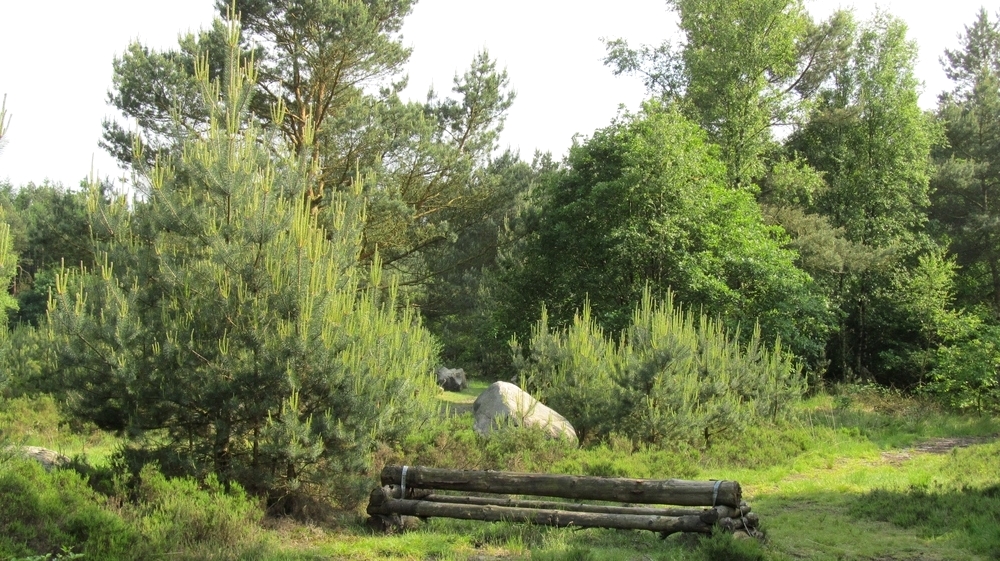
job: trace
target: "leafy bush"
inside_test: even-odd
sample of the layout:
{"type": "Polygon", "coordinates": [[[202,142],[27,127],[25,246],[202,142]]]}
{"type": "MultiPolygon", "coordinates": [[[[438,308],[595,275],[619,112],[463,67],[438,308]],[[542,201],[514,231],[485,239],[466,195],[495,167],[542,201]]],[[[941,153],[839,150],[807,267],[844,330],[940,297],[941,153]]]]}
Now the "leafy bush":
{"type": "Polygon", "coordinates": [[[934,355],[935,365],[930,374],[930,381],[925,388],[938,396],[951,407],[962,410],[970,410],[980,414],[1000,411],[1000,326],[990,325],[976,322],[975,328],[966,330],[951,341],[937,348],[934,355]]]}
{"type": "Polygon", "coordinates": [[[168,553],[175,559],[235,559],[262,558],[270,546],[260,525],[263,512],[258,503],[250,499],[235,485],[228,491],[212,476],[203,485],[189,478],[168,479],[150,465],[143,469],[136,487],[130,490],[119,482],[108,497],[89,488],[84,478],[73,470],[57,469],[47,472],[37,462],[12,457],[0,461],[0,514],[0,558],[22,557],[48,559],[70,559],[81,553],[85,559],[118,560],[142,560],[168,553]]]}
{"type": "Polygon", "coordinates": [[[805,381],[791,354],[783,350],[779,341],[772,349],[766,349],[756,327],[745,345],[725,331],[720,323],[675,306],[671,292],[662,303],[655,303],[648,288],[618,344],[607,338],[591,316],[587,304],[568,329],[549,330],[545,313],[534,329],[526,353],[513,341],[514,361],[527,385],[586,434],[607,434],[610,429],[646,443],[684,442],[710,444],[713,436],[729,431],[734,433],[759,420],[777,421],[802,394],[805,381]]]}
{"type": "MultiPolygon", "coordinates": [[[[956,309],[953,304],[958,264],[942,250],[919,257],[917,268],[901,279],[904,296],[899,307],[918,320],[922,337],[921,347],[896,360],[908,366],[910,371],[919,372],[924,390],[936,396],[947,405],[958,410],[974,411],[979,414],[994,412],[1000,409],[1000,328],[992,310],[981,307],[966,309],[956,309]]],[[[884,350],[883,355],[892,354],[884,350]]]]}

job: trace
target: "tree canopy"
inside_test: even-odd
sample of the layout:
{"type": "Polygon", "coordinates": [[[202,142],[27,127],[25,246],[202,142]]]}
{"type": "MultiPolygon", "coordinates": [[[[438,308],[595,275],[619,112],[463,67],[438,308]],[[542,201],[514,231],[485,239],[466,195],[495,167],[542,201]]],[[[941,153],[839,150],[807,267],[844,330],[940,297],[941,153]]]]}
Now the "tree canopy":
{"type": "MultiPolygon", "coordinates": [[[[483,219],[506,193],[496,190],[487,170],[507,111],[513,100],[507,76],[484,51],[474,56],[468,71],[455,77],[453,97],[441,99],[433,90],[424,102],[404,102],[398,94],[406,83],[400,72],[410,53],[399,37],[400,25],[413,6],[412,0],[367,0],[349,3],[333,0],[295,0],[291,2],[248,0],[236,2],[242,55],[254,58],[260,68],[248,109],[252,121],[277,127],[280,133],[274,140],[309,158],[319,172],[305,196],[324,222],[326,209],[339,191],[349,192],[361,177],[367,208],[361,260],[370,262],[377,250],[385,268],[401,274],[403,285],[420,284],[429,276],[423,253],[434,246],[449,244],[464,229],[483,219]],[[279,124],[273,114],[281,106],[284,117],[279,124]]],[[[137,130],[127,131],[114,121],[105,122],[104,145],[124,163],[132,164],[134,143],[143,142],[148,165],[157,154],[174,148],[176,127],[203,130],[208,116],[194,102],[199,92],[193,69],[200,56],[208,57],[210,72],[218,72],[225,58],[225,21],[234,18],[228,2],[217,3],[222,19],[210,29],[180,38],[179,49],[154,53],[136,42],[115,63],[114,85],[108,99],[123,115],[136,123],[137,130]]]]}
{"type": "Polygon", "coordinates": [[[505,328],[523,337],[544,303],[554,325],[565,325],[588,300],[598,323],[610,331],[623,329],[647,286],[660,298],[672,289],[677,301],[723,319],[729,327],[750,330],[759,321],[766,341],[779,337],[801,355],[816,358],[830,320],[823,297],[815,289],[809,276],[794,265],[794,253],[781,247],[786,240],[780,228],[767,226],[751,194],[726,188],[726,169],[704,131],[673,107],[654,102],[646,104],[640,114],[627,114],[572,149],[564,167],[549,174],[536,194],[539,209],[536,229],[524,245],[523,252],[508,265],[508,289],[500,300],[505,328]]]}

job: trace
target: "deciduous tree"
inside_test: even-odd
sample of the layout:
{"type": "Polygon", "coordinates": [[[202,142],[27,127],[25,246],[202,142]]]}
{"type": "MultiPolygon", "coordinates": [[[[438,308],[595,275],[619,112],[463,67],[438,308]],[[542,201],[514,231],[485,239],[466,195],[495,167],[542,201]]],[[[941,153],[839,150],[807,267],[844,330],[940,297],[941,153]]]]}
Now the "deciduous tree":
{"type": "Polygon", "coordinates": [[[641,73],[653,93],[682,101],[686,114],[709,132],[711,140],[721,147],[721,158],[727,167],[727,182],[731,187],[754,190],[754,184],[766,171],[765,155],[773,145],[772,126],[790,123],[801,111],[801,101],[812,96],[844,55],[845,41],[851,22],[847,14],[839,12],[821,24],[813,23],[799,0],[671,0],[667,3],[678,15],[683,42],[676,46],[665,43],[658,47],[630,48],[624,40],[610,41],[607,61],[617,72],[641,73]]]}
{"type": "Polygon", "coordinates": [[[726,188],[726,169],[698,125],[689,121],[675,108],[649,102],[638,115],[625,115],[572,150],[564,168],[550,173],[538,193],[538,224],[520,254],[512,256],[503,294],[499,299],[504,329],[524,337],[545,303],[552,326],[565,326],[588,298],[597,323],[612,333],[624,328],[647,286],[660,298],[671,288],[684,306],[701,306],[708,315],[721,317],[731,329],[760,322],[766,341],[779,337],[801,356],[817,359],[829,322],[823,298],[815,293],[811,278],[793,264],[794,254],[781,246],[787,241],[779,228],[766,226],[751,194],[726,188]]]}
{"type": "Polygon", "coordinates": [[[835,273],[826,281],[843,316],[836,342],[831,347],[836,373],[876,378],[886,383],[911,384],[913,373],[892,357],[905,356],[920,327],[894,304],[893,292],[900,289],[895,279],[899,272],[916,265],[917,256],[932,246],[924,232],[927,216],[930,148],[934,138],[933,127],[917,104],[917,81],[913,71],[917,46],[906,38],[906,26],[900,21],[881,13],[857,30],[847,62],[836,70],[834,83],[822,90],[807,123],[792,134],[788,145],[824,176],[829,187],[818,196],[813,208],[823,214],[859,251],[856,265],[835,273]]]}

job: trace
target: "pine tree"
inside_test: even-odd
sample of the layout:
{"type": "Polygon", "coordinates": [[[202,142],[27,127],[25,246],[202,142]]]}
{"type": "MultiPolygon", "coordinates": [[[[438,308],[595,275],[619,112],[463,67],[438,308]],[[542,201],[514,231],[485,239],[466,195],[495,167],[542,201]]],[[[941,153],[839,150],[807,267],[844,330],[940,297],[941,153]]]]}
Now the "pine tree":
{"type": "MultiPolygon", "coordinates": [[[[401,73],[410,53],[398,32],[414,0],[237,0],[233,4],[241,14],[241,43],[246,56],[255,56],[260,66],[258,84],[248,106],[252,120],[274,126],[277,139],[316,166],[316,177],[306,194],[326,226],[326,208],[343,192],[353,191],[358,170],[367,178],[363,186],[367,211],[361,260],[369,264],[378,249],[384,268],[400,274],[402,286],[418,285],[412,294],[436,276],[423,259],[428,252],[451,245],[457,235],[486,218],[502,196],[486,169],[513,98],[507,75],[484,51],[474,57],[468,71],[455,78],[451,98],[440,99],[432,90],[425,102],[406,102],[400,95],[406,81],[401,73]],[[287,110],[280,124],[274,122],[270,107],[280,102],[287,110]]],[[[217,20],[211,29],[181,37],[178,48],[160,53],[134,43],[114,63],[114,85],[108,99],[136,128],[133,132],[112,121],[106,122],[102,145],[126,165],[134,164],[133,142],[145,144],[144,159],[150,164],[157,155],[175,151],[176,116],[189,128],[204,128],[208,115],[197,102],[198,85],[193,73],[196,58],[205,52],[217,74],[225,57],[225,23],[217,20]]],[[[223,19],[229,19],[229,0],[216,2],[223,19]]]]}
{"type": "MultiPolygon", "coordinates": [[[[0,351],[5,354],[8,337],[8,312],[17,310],[17,302],[9,293],[7,289],[13,280],[17,272],[17,257],[13,249],[13,237],[11,233],[9,224],[0,221],[0,281],[3,285],[3,290],[0,290],[0,351]]],[[[6,95],[0,106],[0,148],[2,148],[3,138],[8,129],[10,120],[6,112],[6,95]]],[[[0,372],[0,390],[7,384],[6,372],[0,372]]]]}
{"type": "Polygon", "coordinates": [[[963,304],[975,305],[987,302],[996,317],[1000,317],[1000,208],[997,201],[1000,196],[1000,115],[1000,27],[983,8],[961,38],[961,49],[946,51],[942,60],[946,73],[955,83],[955,90],[941,96],[937,116],[944,127],[947,141],[935,154],[938,172],[933,182],[932,208],[931,215],[935,222],[950,239],[950,249],[955,252],[963,269],[960,296],[963,304]]]}
{"type": "MultiPolygon", "coordinates": [[[[50,336],[60,352],[58,376],[77,415],[128,436],[127,460],[138,462],[155,459],[166,471],[204,475],[213,473],[226,482],[235,481],[254,491],[283,496],[301,489],[337,489],[330,483],[363,470],[375,446],[399,437],[425,417],[437,348],[412,311],[399,305],[394,281],[383,278],[377,255],[367,273],[358,266],[364,220],[360,176],[352,191],[340,193],[330,204],[329,229],[320,228],[306,198],[319,173],[308,151],[284,149],[272,129],[262,129],[247,115],[257,74],[250,63],[240,62],[238,21],[227,28],[227,66],[213,73],[205,56],[196,66],[207,127],[180,133],[176,155],[142,170],[141,196],[131,201],[120,195],[106,202],[93,186],[89,205],[98,265],[94,270],[62,270],[50,308],[50,336]]],[[[275,124],[287,117],[283,104],[273,107],[275,124]]]]}

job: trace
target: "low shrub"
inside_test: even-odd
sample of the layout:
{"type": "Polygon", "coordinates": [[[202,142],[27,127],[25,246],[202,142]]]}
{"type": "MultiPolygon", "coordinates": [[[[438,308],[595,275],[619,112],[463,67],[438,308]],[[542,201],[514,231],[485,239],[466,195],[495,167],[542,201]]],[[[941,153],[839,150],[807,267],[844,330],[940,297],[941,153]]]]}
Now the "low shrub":
{"type": "Polygon", "coordinates": [[[151,466],[143,469],[136,487],[128,492],[120,480],[111,496],[102,495],[88,486],[85,477],[70,469],[56,469],[48,472],[34,461],[9,456],[0,463],[0,558],[71,559],[80,553],[85,559],[118,560],[141,560],[168,554],[174,559],[245,559],[266,558],[271,547],[260,524],[264,509],[235,486],[227,491],[211,476],[203,485],[188,478],[168,479],[151,466]]]}
{"type": "Polygon", "coordinates": [[[190,478],[168,479],[150,464],[141,471],[134,501],[126,510],[127,516],[139,530],[155,552],[182,552],[190,558],[206,558],[221,559],[243,557],[248,553],[263,548],[264,535],[260,524],[264,510],[259,503],[249,498],[238,485],[232,484],[227,492],[212,474],[202,485],[190,478]]]}
{"type": "Polygon", "coordinates": [[[738,335],[727,333],[721,323],[676,306],[670,293],[663,302],[655,302],[647,289],[630,323],[617,342],[606,336],[586,306],[567,329],[550,331],[544,310],[526,350],[513,340],[514,363],[529,390],[551,407],[567,417],[584,439],[605,438],[612,430],[637,441],[656,445],[681,442],[710,446],[718,435],[733,435],[753,424],[781,420],[801,397],[806,382],[794,358],[777,342],[768,349],[757,326],[744,344],[738,335]]]}
{"type": "Polygon", "coordinates": [[[135,553],[142,540],[141,535],[110,507],[106,498],[91,490],[77,473],[69,470],[46,471],[34,461],[12,457],[0,463],[0,538],[0,558],[23,557],[37,555],[65,556],[70,553],[81,553],[92,559],[136,559],[135,553]]]}

